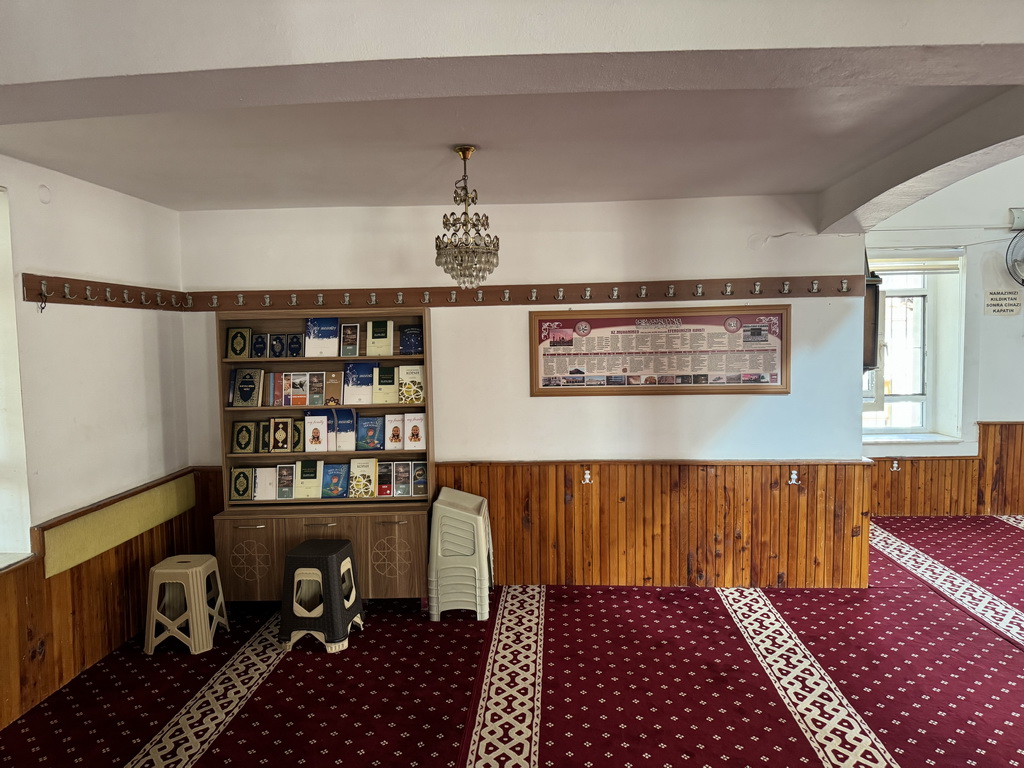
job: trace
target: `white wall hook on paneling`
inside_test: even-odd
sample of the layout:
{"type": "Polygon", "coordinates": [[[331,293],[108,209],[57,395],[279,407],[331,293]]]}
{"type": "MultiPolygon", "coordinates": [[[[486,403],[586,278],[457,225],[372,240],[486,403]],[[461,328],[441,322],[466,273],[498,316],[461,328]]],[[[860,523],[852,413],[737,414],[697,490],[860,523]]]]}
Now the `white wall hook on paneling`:
{"type": "Polygon", "coordinates": [[[793,469],[790,473],[790,478],[787,484],[792,485],[800,485],[801,481],[798,478],[798,471],[793,469]]]}
{"type": "Polygon", "coordinates": [[[583,479],[581,484],[593,484],[591,477],[591,470],[585,470],[583,479]]]}
{"type": "Polygon", "coordinates": [[[890,471],[895,472],[901,471],[901,468],[899,464],[899,461],[894,459],[890,467],[890,471]]]}

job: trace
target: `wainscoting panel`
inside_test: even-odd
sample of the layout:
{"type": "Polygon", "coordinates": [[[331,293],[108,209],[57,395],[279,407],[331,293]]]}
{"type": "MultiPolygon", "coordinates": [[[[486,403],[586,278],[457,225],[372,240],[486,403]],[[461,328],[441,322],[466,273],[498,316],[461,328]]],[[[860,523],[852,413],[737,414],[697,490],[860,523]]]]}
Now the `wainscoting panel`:
{"type": "MultiPolygon", "coordinates": [[[[212,516],[222,510],[220,467],[186,470],[196,474],[196,503],[195,507],[65,571],[46,579],[43,559],[40,555],[0,573],[0,616],[4,617],[4,629],[0,636],[0,725],[1,729],[143,629],[149,568],[163,558],[188,552],[213,553],[212,516]]],[[[110,500],[59,519],[72,519],[108,505],[110,500]]],[[[39,543],[42,537],[40,528],[33,529],[34,540],[39,543]]]]}
{"type": "Polygon", "coordinates": [[[867,585],[867,566],[870,466],[866,464],[813,464],[809,465],[641,463],[635,462],[557,463],[447,463],[437,465],[437,484],[477,494],[489,499],[494,544],[496,580],[504,584],[590,584],[719,586],[861,587],[867,585]],[[798,483],[790,484],[791,471],[796,471],[798,483]]]}

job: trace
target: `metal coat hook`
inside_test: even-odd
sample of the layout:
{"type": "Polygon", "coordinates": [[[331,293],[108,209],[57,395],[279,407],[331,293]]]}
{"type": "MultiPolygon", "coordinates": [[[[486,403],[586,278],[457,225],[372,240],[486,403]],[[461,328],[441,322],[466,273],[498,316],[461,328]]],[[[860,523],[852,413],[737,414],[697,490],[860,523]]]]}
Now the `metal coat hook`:
{"type": "Polygon", "coordinates": [[[290,294],[288,305],[293,307],[298,305],[297,294],[292,293],[294,294],[290,294]]]}
{"type": "Polygon", "coordinates": [[[848,279],[842,279],[841,284],[839,290],[842,294],[850,291],[848,279]]]}
{"type": "Polygon", "coordinates": [[[176,294],[172,294],[171,297],[171,303],[173,307],[177,308],[180,304],[179,298],[176,294]]]}
{"type": "Polygon", "coordinates": [[[586,287],[581,297],[585,300],[590,300],[592,297],[592,291],[590,287],[586,287]]]}
{"type": "Polygon", "coordinates": [[[370,305],[377,305],[378,301],[376,292],[370,292],[369,297],[367,303],[370,305]]]}
{"type": "Polygon", "coordinates": [[[593,484],[591,477],[591,470],[584,470],[584,477],[580,484],[593,484]]]}
{"type": "Polygon", "coordinates": [[[899,461],[894,459],[890,468],[890,472],[897,472],[902,470],[899,464],[899,461]]]}
{"type": "Polygon", "coordinates": [[[638,297],[642,299],[647,298],[647,285],[642,285],[639,290],[638,297]]]}
{"type": "Polygon", "coordinates": [[[609,297],[611,299],[615,300],[619,299],[619,288],[617,287],[613,287],[612,292],[609,297]]]}
{"type": "Polygon", "coordinates": [[[787,484],[790,485],[801,485],[801,482],[798,478],[798,471],[793,469],[790,473],[790,478],[787,484]]]}
{"type": "Polygon", "coordinates": [[[811,286],[809,290],[810,293],[820,293],[819,280],[812,280],[811,286]]]}
{"type": "Polygon", "coordinates": [[[510,301],[510,289],[503,289],[502,294],[501,301],[506,302],[510,301]]]}
{"type": "Polygon", "coordinates": [[[704,295],[704,289],[702,283],[697,283],[693,296],[700,297],[704,295]]]}
{"type": "MultiPolygon", "coordinates": [[[[152,301],[146,299],[146,295],[145,291],[140,291],[140,304],[147,306],[151,305],[152,301]]],[[[216,297],[214,297],[214,298],[216,302],[216,297]]]]}
{"type": "Polygon", "coordinates": [[[261,302],[261,306],[268,307],[272,306],[272,301],[269,294],[265,294],[261,302]]]}
{"type": "Polygon", "coordinates": [[[399,305],[404,304],[404,293],[400,290],[396,295],[396,300],[395,298],[394,303],[399,305]]]}
{"type": "Polygon", "coordinates": [[[341,305],[350,305],[351,301],[350,293],[346,292],[342,295],[341,305]]]}
{"type": "Polygon", "coordinates": [[[752,291],[751,289],[751,294],[758,295],[762,293],[761,282],[755,282],[752,291]]]}
{"type": "Polygon", "coordinates": [[[318,293],[313,303],[317,306],[324,306],[324,293],[318,293]]]}
{"type": "Polygon", "coordinates": [[[105,289],[105,300],[108,302],[114,302],[118,300],[112,296],[111,290],[109,287],[105,289]]]}
{"type": "Polygon", "coordinates": [[[423,297],[421,301],[422,304],[429,304],[430,302],[430,292],[428,291],[424,291],[423,293],[423,297]]]}
{"type": "Polygon", "coordinates": [[[186,293],[185,298],[185,302],[184,300],[183,306],[190,309],[193,305],[193,298],[190,294],[186,293]]]}
{"type": "Polygon", "coordinates": [[[555,299],[560,301],[565,299],[564,298],[564,288],[558,288],[556,292],[555,299]]]}
{"type": "Polygon", "coordinates": [[[244,306],[245,302],[245,298],[244,294],[240,293],[236,295],[235,306],[244,306]]]}
{"type": "Polygon", "coordinates": [[[43,297],[46,298],[53,296],[55,292],[48,292],[48,286],[47,281],[44,280],[40,282],[41,288],[40,292],[43,297]]]}
{"type": "Polygon", "coordinates": [[[477,302],[483,302],[484,300],[484,294],[483,290],[478,290],[476,291],[475,300],[477,302]]]}
{"type": "Polygon", "coordinates": [[[675,295],[675,284],[670,284],[667,289],[665,296],[672,299],[675,295]]]}
{"type": "Polygon", "coordinates": [[[164,306],[168,303],[162,299],[162,292],[156,292],[156,304],[159,306],[164,306]]]}
{"type": "Polygon", "coordinates": [[[72,300],[77,298],[77,296],[70,294],[70,284],[65,282],[64,287],[63,298],[72,300]]]}
{"type": "Polygon", "coordinates": [[[537,289],[531,289],[529,295],[528,300],[532,302],[537,300],[537,289]]]}
{"type": "Polygon", "coordinates": [[[733,287],[731,282],[727,282],[723,291],[722,290],[722,295],[728,296],[733,295],[733,287]]]}
{"type": "Polygon", "coordinates": [[[86,300],[90,301],[94,301],[98,300],[99,296],[93,296],[91,292],[91,286],[86,286],[85,291],[85,296],[86,300]]]}
{"type": "Polygon", "coordinates": [[[451,290],[453,291],[450,291],[450,295],[447,301],[450,303],[456,303],[457,301],[457,293],[455,290],[451,290]]]}
{"type": "Polygon", "coordinates": [[[211,297],[210,303],[209,301],[208,304],[210,307],[217,308],[219,305],[219,298],[216,294],[211,297]]]}
{"type": "Polygon", "coordinates": [[[129,299],[129,293],[128,289],[123,289],[123,300],[125,304],[129,304],[134,303],[134,299],[129,299]]]}
{"type": "Polygon", "coordinates": [[[782,294],[787,294],[791,293],[790,286],[790,281],[783,281],[783,287],[778,291],[782,294]]]}

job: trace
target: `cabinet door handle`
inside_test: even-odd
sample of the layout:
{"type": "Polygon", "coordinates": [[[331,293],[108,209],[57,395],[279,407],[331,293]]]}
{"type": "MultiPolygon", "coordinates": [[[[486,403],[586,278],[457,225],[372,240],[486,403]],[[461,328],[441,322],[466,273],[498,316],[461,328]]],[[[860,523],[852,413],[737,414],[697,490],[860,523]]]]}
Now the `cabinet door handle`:
{"type": "Polygon", "coordinates": [[[397,521],[378,521],[376,525],[403,525],[408,524],[409,520],[401,520],[397,521]]]}
{"type": "Polygon", "coordinates": [[[263,523],[258,525],[236,525],[232,527],[239,529],[262,529],[266,527],[263,523]]]}
{"type": "Polygon", "coordinates": [[[333,527],[337,525],[337,523],[330,522],[332,523],[304,523],[305,527],[333,527]]]}

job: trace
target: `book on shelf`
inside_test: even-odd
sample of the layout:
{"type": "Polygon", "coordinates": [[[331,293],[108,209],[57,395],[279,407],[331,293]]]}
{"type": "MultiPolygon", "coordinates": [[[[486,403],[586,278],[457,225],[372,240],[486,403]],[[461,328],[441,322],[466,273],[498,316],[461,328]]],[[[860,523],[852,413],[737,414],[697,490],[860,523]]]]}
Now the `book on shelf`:
{"type": "Polygon", "coordinates": [[[235,384],[237,375],[237,369],[231,369],[228,378],[228,384],[225,402],[228,407],[232,406],[234,397],[235,384]]]}
{"type": "Polygon", "coordinates": [[[308,405],[308,386],[309,374],[305,372],[292,372],[291,379],[290,405],[295,406],[304,406],[308,405]]]}
{"type": "Polygon", "coordinates": [[[298,418],[293,420],[292,425],[292,431],[291,452],[302,452],[304,448],[304,419],[298,418]]]}
{"type": "Polygon", "coordinates": [[[374,362],[352,362],[345,365],[345,378],[343,399],[345,405],[356,404],[372,404],[373,386],[373,370],[378,364],[374,362]]]}
{"type": "Polygon", "coordinates": [[[373,369],[373,380],[372,403],[377,404],[387,404],[398,403],[398,393],[397,370],[395,366],[381,366],[373,369]]]}
{"type": "Polygon", "coordinates": [[[385,436],[385,450],[404,450],[405,420],[405,414],[387,414],[385,418],[384,432],[385,436]]]}
{"type": "Polygon", "coordinates": [[[343,395],[344,375],[342,371],[328,371],[325,373],[324,392],[324,405],[331,406],[341,405],[343,401],[343,395]]]}
{"type": "Polygon", "coordinates": [[[398,327],[399,347],[399,354],[404,355],[420,355],[424,353],[423,334],[423,329],[422,325],[416,324],[414,325],[401,325],[398,327]]]}
{"type": "Polygon", "coordinates": [[[306,357],[339,357],[339,322],[337,318],[308,318],[306,321],[305,342],[304,352],[306,357]]]}
{"type": "Polygon", "coordinates": [[[379,450],[383,449],[384,416],[374,416],[362,414],[356,414],[356,450],[379,450]]]}
{"type": "Polygon", "coordinates": [[[328,415],[323,412],[307,412],[304,417],[304,428],[305,442],[304,451],[309,452],[326,452],[328,448],[328,415]]]}
{"type": "Polygon", "coordinates": [[[244,421],[242,422],[234,422],[232,426],[232,434],[230,452],[234,454],[241,453],[253,453],[256,449],[256,421],[244,421]]]}
{"type": "Polygon", "coordinates": [[[267,371],[264,375],[264,381],[263,390],[261,398],[261,405],[266,406],[272,406],[274,398],[275,375],[271,372],[267,371]]]}
{"type": "Polygon", "coordinates": [[[321,492],[321,498],[346,498],[348,494],[349,478],[349,474],[350,468],[349,464],[343,463],[339,464],[325,464],[323,470],[323,480],[321,492]]]}
{"type": "Polygon", "coordinates": [[[270,420],[270,452],[291,452],[292,419],[288,417],[275,417],[270,420]]]}
{"type": "Polygon", "coordinates": [[[292,375],[289,371],[281,374],[282,378],[282,387],[281,406],[289,406],[292,404],[291,397],[291,379],[292,375]]]}
{"type": "Polygon", "coordinates": [[[411,496],[411,462],[405,462],[394,462],[392,476],[393,496],[411,496]]]}
{"type": "Polygon", "coordinates": [[[252,330],[249,328],[227,328],[227,341],[225,357],[229,359],[250,358],[250,350],[252,330]]]}
{"type": "Polygon", "coordinates": [[[277,498],[280,500],[293,499],[295,473],[295,466],[293,463],[276,465],[277,477],[277,498]]]}
{"type": "Polygon", "coordinates": [[[269,356],[269,341],[270,335],[266,333],[260,333],[258,334],[253,334],[251,338],[250,353],[250,357],[255,358],[265,358],[269,356]]]}
{"type": "Polygon", "coordinates": [[[273,381],[272,392],[273,398],[269,405],[276,407],[281,407],[283,404],[284,374],[281,372],[274,372],[271,376],[273,381]]]}
{"type": "MultiPolygon", "coordinates": [[[[328,452],[337,452],[337,419],[334,409],[317,410],[313,413],[325,415],[327,424],[326,443],[328,452]]],[[[307,411],[307,415],[311,412],[307,411]]]]}
{"type": "Polygon", "coordinates": [[[427,462],[412,462],[412,479],[411,496],[423,496],[427,495],[428,483],[428,475],[427,462]]]}
{"type": "Polygon", "coordinates": [[[293,495],[294,499],[320,498],[322,489],[324,460],[301,460],[296,462],[294,490],[293,495]]]}
{"type": "Polygon", "coordinates": [[[404,429],[405,433],[404,446],[404,450],[425,450],[427,445],[426,438],[426,417],[425,413],[408,413],[404,415],[404,429]]]}
{"type": "Polygon", "coordinates": [[[393,332],[394,324],[392,320],[369,320],[366,325],[366,356],[389,356],[393,354],[393,332]]]}
{"type": "Polygon", "coordinates": [[[237,370],[235,378],[232,407],[258,407],[261,403],[262,388],[264,373],[262,369],[246,368],[237,370]]]}
{"type": "Polygon", "coordinates": [[[230,500],[235,501],[244,501],[252,499],[253,487],[253,468],[232,468],[230,476],[230,500]]]}
{"type": "Polygon", "coordinates": [[[269,358],[282,358],[287,356],[287,336],[284,334],[270,334],[268,354],[269,358]]]}
{"type": "Polygon", "coordinates": [[[262,453],[269,453],[271,450],[271,421],[270,419],[258,422],[257,427],[257,452],[262,453]]]}
{"type": "Polygon", "coordinates": [[[341,340],[340,344],[341,348],[341,356],[352,357],[359,355],[359,342],[360,328],[358,324],[341,324],[340,331],[341,340]]]}
{"type": "Polygon", "coordinates": [[[321,406],[325,405],[324,389],[325,387],[325,372],[309,372],[308,377],[308,405],[313,406],[321,406]]]}
{"type": "Polygon", "coordinates": [[[286,357],[304,357],[304,334],[286,334],[286,357]]]}
{"type": "Polygon", "coordinates": [[[388,497],[392,496],[393,484],[392,486],[393,462],[378,461],[377,470],[377,497],[388,497]]]}
{"type": "Polygon", "coordinates": [[[399,370],[399,403],[406,404],[422,404],[424,400],[425,387],[424,370],[423,365],[400,365],[399,370]]]}
{"type": "Polygon", "coordinates": [[[372,498],[376,497],[377,481],[377,458],[358,458],[350,460],[349,498],[372,498]]]}
{"type": "Polygon", "coordinates": [[[277,499],[277,469],[274,465],[267,467],[259,467],[255,469],[254,480],[253,500],[260,501],[272,501],[277,499]]]}
{"type": "Polygon", "coordinates": [[[334,410],[335,419],[336,441],[336,451],[341,452],[348,452],[356,450],[356,426],[355,415],[353,409],[342,409],[334,410]]]}

